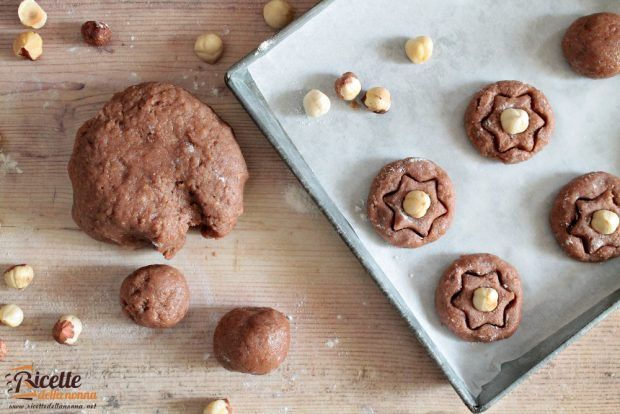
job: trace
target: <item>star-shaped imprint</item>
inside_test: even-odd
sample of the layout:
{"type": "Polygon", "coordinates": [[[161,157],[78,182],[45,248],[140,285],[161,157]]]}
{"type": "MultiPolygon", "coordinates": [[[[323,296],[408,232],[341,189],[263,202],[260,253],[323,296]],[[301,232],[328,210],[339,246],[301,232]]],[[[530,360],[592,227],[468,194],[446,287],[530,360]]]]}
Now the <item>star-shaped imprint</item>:
{"type": "Polygon", "coordinates": [[[538,131],[545,125],[545,121],[532,109],[532,98],[529,94],[513,97],[499,94],[494,97],[492,112],[486,118],[482,120],[482,126],[494,136],[496,148],[498,152],[503,153],[515,148],[530,152],[534,150],[536,143],[536,136],[538,131]],[[510,108],[521,109],[528,113],[529,119],[529,123],[528,127],[524,132],[517,134],[510,134],[504,131],[501,124],[501,115],[503,111],[510,108]]]}
{"type": "Polygon", "coordinates": [[[578,237],[583,241],[586,252],[590,254],[594,253],[601,248],[607,245],[616,247],[620,246],[620,230],[617,230],[613,233],[609,235],[600,234],[591,227],[591,222],[593,213],[599,210],[604,209],[612,211],[620,216],[620,206],[616,205],[614,201],[614,194],[610,188],[596,198],[591,200],[585,199],[576,200],[577,220],[569,231],[572,235],[578,237]]]}
{"type": "Polygon", "coordinates": [[[484,275],[478,275],[470,273],[463,274],[462,279],[462,290],[457,294],[453,300],[453,305],[465,313],[467,320],[467,324],[470,329],[476,329],[486,324],[490,324],[502,328],[505,324],[505,309],[515,298],[515,294],[507,289],[500,281],[498,273],[495,271],[484,275]],[[498,292],[498,305],[492,312],[483,312],[476,309],[473,304],[473,297],[474,291],[481,287],[485,287],[492,288],[498,292]]]}
{"type": "Polygon", "coordinates": [[[403,175],[398,190],[390,195],[384,197],[385,203],[391,208],[394,213],[393,227],[394,231],[399,231],[405,229],[411,229],[421,237],[426,237],[429,233],[435,220],[443,215],[447,213],[447,209],[437,196],[437,184],[435,180],[419,182],[407,175],[403,175]],[[425,215],[418,219],[410,216],[403,210],[403,202],[407,194],[415,190],[420,190],[428,194],[431,200],[431,204],[425,215]]]}

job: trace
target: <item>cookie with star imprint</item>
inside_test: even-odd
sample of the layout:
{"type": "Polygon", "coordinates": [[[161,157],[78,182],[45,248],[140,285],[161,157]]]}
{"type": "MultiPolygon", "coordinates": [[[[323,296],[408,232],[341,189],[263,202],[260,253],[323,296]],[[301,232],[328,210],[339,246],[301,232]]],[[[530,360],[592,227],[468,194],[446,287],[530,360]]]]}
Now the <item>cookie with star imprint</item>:
{"type": "Polygon", "coordinates": [[[418,158],[408,158],[388,164],[382,168],[372,183],[367,203],[367,211],[369,219],[377,233],[386,241],[397,247],[416,248],[436,240],[443,236],[451,224],[455,208],[455,195],[453,185],[448,175],[441,167],[429,160],[418,158]]]}
{"type": "Polygon", "coordinates": [[[555,121],[552,109],[545,95],[537,89],[527,84],[517,81],[512,80],[496,82],[487,86],[475,94],[468,107],[465,114],[465,128],[468,136],[472,143],[483,156],[497,159],[507,164],[511,164],[526,161],[545,147],[549,142],[554,129],[555,121]]]}
{"type": "Polygon", "coordinates": [[[462,339],[474,342],[491,342],[507,338],[513,335],[520,324],[523,298],[520,277],[517,271],[513,266],[493,254],[471,254],[462,256],[450,265],[441,278],[436,289],[435,300],[436,310],[442,323],[462,339]]]}
{"type": "Polygon", "coordinates": [[[550,217],[551,228],[558,242],[568,255],[580,261],[589,262],[602,262],[620,256],[620,178],[605,172],[592,172],[573,179],[559,193],[554,202],[550,217]]]}

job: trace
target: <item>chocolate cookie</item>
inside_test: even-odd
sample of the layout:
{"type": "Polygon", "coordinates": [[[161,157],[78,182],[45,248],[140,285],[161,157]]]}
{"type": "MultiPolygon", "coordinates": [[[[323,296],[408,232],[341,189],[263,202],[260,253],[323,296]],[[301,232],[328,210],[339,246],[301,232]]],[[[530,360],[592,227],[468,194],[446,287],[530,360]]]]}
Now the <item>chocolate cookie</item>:
{"type": "Polygon", "coordinates": [[[203,237],[222,237],[231,231],[243,209],[243,189],[248,176],[245,162],[230,127],[226,124],[207,106],[180,87],[162,83],[146,83],[131,87],[113,97],[96,116],[85,123],[78,131],[68,170],[73,186],[73,218],[80,228],[95,239],[133,248],[152,245],[167,258],[172,258],[183,245],[189,228],[200,227],[203,237]]]}
{"type": "Polygon", "coordinates": [[[452,183],[446,172],[432,161],[418,158],[406,158],[384,166],[373,181],[367,201],[367,210],[369,219],[378,234],[384,239],[395,246],[415,248],[434,241],[444,235],[451,223],[454,212],[455,197],[452,183]]]}
{"type": "Polygon", "coordinates": [[[137,324],[143,326],[151,328],[169,328],[178,324],[188,313],[190,297],[189,288],[182,273],[173,267],[165,265],[150,265],[139,269],[132,273],[123,281],[120,291],[120,298],[123,311],[137,324]]]}
{"type": "Polygon", "coordinates": [[[246,307],[234,309],[222,317],[217,326],[214,335],[214,353],[219,362],[228,370],[259,375],[266,374],[278,368],[288,354],[290,343],[290,323],[285,315],[271,308],[246,307]]]}
{"type": "Polygon", "coordinates": [[[552,109],[546,97],[542,92],[531,86],[518,81],[501,81],[487,86],[475,94],[468,107],[465,114],[465,126],[467,134],[473,144],[483,156],[498,159],[507,164],[517,163],[527,160],[540,151],[547,145],[553,132],[555,123],[552,109]]]}
{"type": "Polygon", "coordinates": [[[620,231],[619,227],[620,205],[620,178],[604,172],[593,172],[573,179],[558,194],[553,205],[550,217],[551,228],[559,244],[571,257],[584,262],[600,262],[620,256],[620,231]]]}
{"type": "Polygon", "coordinates": [[[522,292],[519,274],[515,268],[498,257],[490,254],[473,254],[461,256],[445,271],[436,289],[435,304],[441,322],[461,338],[469,341],[482,342],[491,342],[511,337],[517,329],[521,320],[522,292]]]}
{"type": "Polygon", "coordinates": [[[563,37],[562,46],[564,55],[571,66],[577,73],[592,78],[605,78],[612,77],[620,73],[620,14],[604,12],[581,17],[572,23],[563,37]]]}

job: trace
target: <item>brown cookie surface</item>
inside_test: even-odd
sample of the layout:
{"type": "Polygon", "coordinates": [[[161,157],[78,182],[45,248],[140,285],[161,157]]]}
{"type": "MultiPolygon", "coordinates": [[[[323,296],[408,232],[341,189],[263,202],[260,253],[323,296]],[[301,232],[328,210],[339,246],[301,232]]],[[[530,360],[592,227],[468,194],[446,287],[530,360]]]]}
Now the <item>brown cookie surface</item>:
{"type": "Polygon", "coordinates": [[[436,289],[435,300],[436,309],[441,322],[461,338],[469,341],[482,342],[491,342],[507,338],[513,335],[517,329],[521,320],[522,292],[519,274],[514,267],[496,256],[489,254],[473,254],[462,256],[454,262],[444,273],[436,289]],[[482,292],[495,291],[492,296],[480,296],[488,299],[483,304],[494,304],[487,309],[480,307],[480,302],[475,299],[478,288],[482,292]]]}
{"type": "Polygon", "coordinates": [[[584,262],[600,262],[620,256],[620,228],[612,229],[602,233],[596,230],[593,220],[597,211],[605,211],[620,217],[620,178],[605,172],[592,172],[573,179],[558,194],[553,204],[550,217],[551,228],[559,244],[571,257],[584,262]]]}
{"type": "Polygon", "coordinates": [[[123,281],[120,291],[120,298],[122,309],[136,324],[151,328],[170,328],[179,323],[186,315],[189,309],[190,295],[186,280],[182,273],[173,267],[165,265],[150,265],[136,270],[123,281]]]}
{"type": "Polygon", "coordinates": [[[465,128],[468,136],[473,144],[483,156],[498,159],[505,163],[510,164],[525,161],[541,150],[547,145],[554,130],[555,122],[553,111],[545,95],[537,89],[519,81],[510,80],[497,82],[487,86],[475,94],[468,107],[465,114],[465,128]],[[502,113],[508,109],[514,109],[526,111],[529,121],[527,128],[523,132],[511,134],[505,131],[501,121],[502,113]]]}
{"type": "Polygon", "coordinates": [[[367,211],[369,219],[377,233],[385,240],[394,245],[400,247],[415,248],[434,241],[438,239],[445,234],[451,223],[455,207],[455,197],[453,185],[448,175],[441,167],[429,160],[417,158],[408,158],[385,165],[380,171],[373,181],[367,201],[367,211]],[[427,194],[428,208],[422,217],[415,217],[407,211],[404,204],[408,194],[415,191],[427,194]]]}
{"type": "Polygon", "coordinates": [[[605,78],[612,77],[620,73],[620,14],[604,12],[581,17],[574,21],[565,33],[562,42],[562,48],[564,55],[571,66],[578,74],[592,78],[605,78]]]}
{"type": "Polygon", "coordinates": [[[95,239],[133,248],[153,246],[167,258],[172,258],[183,245],[189,228],[199,227],[204,237],[222,237],[231,231],[243,211],[243,189],[248,176],[245,162],[230,127],[221,120],[211,109],[180,87],[162,83],[146,83],[131,87],[113,97],[96,116],[85,123],[78,132],[68,170],[73,186],[73,218],[80,228],[95,239]]]}
{"type": "Polygon", "coordinates": [[[264,375],[278,368],[285,359],[288,353],[290,344],[290,323],[285,315],[271,308],[246,307],[234,309],[222,317],[217,326],[214,335],[214,353],[219,362],[228,370],[259,375],[264,375]]]}

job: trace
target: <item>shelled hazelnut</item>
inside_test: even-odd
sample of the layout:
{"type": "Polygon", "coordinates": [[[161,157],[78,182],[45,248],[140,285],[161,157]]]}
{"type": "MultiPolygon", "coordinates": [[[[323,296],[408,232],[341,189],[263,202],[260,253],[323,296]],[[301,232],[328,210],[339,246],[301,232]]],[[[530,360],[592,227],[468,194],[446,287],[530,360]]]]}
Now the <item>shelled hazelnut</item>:
{"type": "Polygon", "coordinates": [[[210,402],[206,407],[203,412],[203,414],[232,414],[232,408],[228,400],[229,399],[221,399],[210,402]]]}
{"type": "Polygon", "coordinates": [[[18,306],[14,304],[8,304],[0,307],[0,322],[10,327],[16,327],[20,325],[23,321],[24,315],[22,309],[18,306]]]}
{"type": "Polygon", "coordinates": [[[47,19],[47,14],[35,0],[23,0],[20,4],[18,8],[18,16],[21,23],[25,26],[35,29],[39,29],[43,27],[46,23],[47,19]]]}
{"type": "Polygon", "coordinates": [[[16,37],[13,43],[13,49],[15,56],[22,57],[35,61],[42,55],[43,49],[43,41],[40,35],[34,32],[24,32],[16,37]]]}
{"type": "Polygon", "coordinates": [[[214,33],[208,33],[199,36],[195,41],[194,50],[195,54],[202,60],[210,64],[214,64],[219,60],[223,53],[224,45],[221,37],[214,33]]]}
{"type": "Polygon", "coordinates": [[[64,315],[57,321],[53,328],[53,336],[57,343],[67,345],[75,345],[82,331],[83,327],[81,320],[73,315],[64,315]]]}
{"type": "Polygon", "coordinates": [[[355,74],[351,72],[346,72],[340,77],[336,80],[335,85],[335,90],[337,95],[342,99],[346,101],[352,101],[358,96],[361,91],[362,87],[361,82],[355,74]]]}
{"type": "Polygon", "coordinates": [[[21,264],[12,267],[5,271],[4,275],[4,279],[6,283],[9,287],[22,290],[29,286],[32,282],[34,277],[34,271],[32,267],[26,264],[21,264]]]}
{"type": "Polygon", "coordinates": [[[306,94],[303,100],[303,104],[305,111],[307,115],[314,118],[319,117],[324,115],[329,111],[331,107],[331,103],[329,97],[322,92],[316,89],[313,89],[306,94]]]}
{"type": "Polygon", "coordinates": [[[412,62],[416,64],[420,64],[424,63],[429,60],[432,55],[433,51],[433,42],[431,38],[427,36],[420,36],[415,38],[408,40],[405,45],[405,51],[407,56],[412,62]]]}
{"type": "Polygon", "coordinates": [[[271,0],[263,7],[263,17],[268,26],[277,30],[281,29],[288,25],[294,19],[294,10],[287,0],[271,0]]]}
{"type": "Polygon", "coordinates": [[[112,36],[112,31],[106,23],[98,21],[87,21],[82,25],[81,29],[81,33],[84,40],[87,44],[98,47],[107,45],[110,41],[112,36]]]}
{"type": "Polygon", "coordinates": [[[370,110],[376,113],[381,114],[388,112],[391,106],[391,96],[390,92],[386,88],[380,87],[376,87],[369,89],[363,97],[362,100],[365,106],[370,110]]]}

